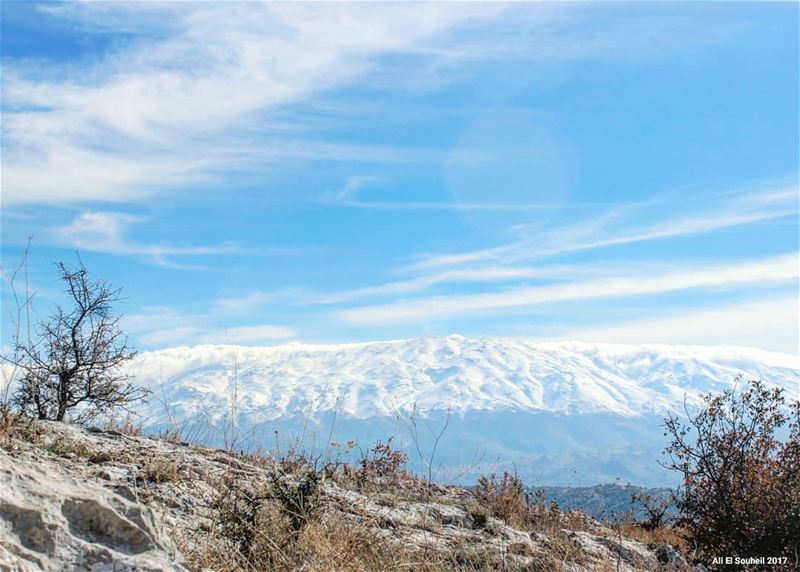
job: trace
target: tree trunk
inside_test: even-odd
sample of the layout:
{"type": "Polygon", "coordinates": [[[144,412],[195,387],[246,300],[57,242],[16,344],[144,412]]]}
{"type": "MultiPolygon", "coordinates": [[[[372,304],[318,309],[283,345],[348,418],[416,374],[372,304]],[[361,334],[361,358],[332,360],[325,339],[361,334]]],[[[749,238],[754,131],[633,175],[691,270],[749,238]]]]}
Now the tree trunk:
{"type": "Polygon", "coordinates": [[[68,406],[67,404],[68,400],[68,390],[70,381],[69,376],[64,373],[59,375],[58,407],[58,408],[55,420],[59,422],[63,422],[65,418],[68,406]]]}

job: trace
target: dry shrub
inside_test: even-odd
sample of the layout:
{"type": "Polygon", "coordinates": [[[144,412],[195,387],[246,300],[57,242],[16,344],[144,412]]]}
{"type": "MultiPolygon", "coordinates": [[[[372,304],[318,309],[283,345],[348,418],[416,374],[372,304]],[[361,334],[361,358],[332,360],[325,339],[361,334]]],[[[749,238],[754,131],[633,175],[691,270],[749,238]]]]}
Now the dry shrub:
{"type": "MultiPolygon", "coordinates": [[[[293,475],[279,472],[264,481],[254,482],[231,470],[217,483],[218,495],[209,506],[210,524],[201,533],[202,539],[184,538],[181,547],[193,568],[211,568],[220,572],[244,571],[255,572],[299,570],[322,571],[344,570],[369,571],[409,569],[409,563],[416,559],[401,545],[390,542],[381,537],[375,528],[364,522],[356,522],[335,511],[325,511],[320,499],[319,490],[323,472],[306,468],[301,475],[293,475]]],[[[411,569],[425,569],[413,565],[411,569]]]]}
{"type": "Polygon", "coordinates": [[[484,505],[472,502],[467,504],[466,510],[472,519],[472,524],[474,529],[482,530],[487,528],[489,523],[489,517],[493,514],[490,508],[484,505]]]}
{"type": "Polygon", "coordinates": [[[253,482],[244,478],[235,470],[229,470],[217,484],[217,495],[210,505],[211,522],[210,531],[219,549],[218,554],[228,554],[228,559],[222,564],[243,570],[268,570],[277,569],[290,561],[305,531],[310,525],[319,521],[321,508],[320,487],[324,473],[307,466],[294,475],[280,468],[268,475],[268,482],[253,482]]]}
{"type": "Polygon", "coordinates": [[[233,564],[247,570],[258,570],[259,561],[266,560],[263,564],[272,564],[269,554],[260,550],[256,542],[260,531],[268,529],[263,525],[265,518],[262,509],[269,497],[265,487],[243,481],[235,471],[228,471],[223,477],[218,485],[218,495],[211,504],[212,520],[211,530],[219,544],[223,547],[224,553],[230,555],[233,564]]]}
{"type": "Polygon", "coordinates": [[[17,449],[19,446],[19,442],[23,442],[35,445],[40,445],[43,439],[45,431],[42,426],[33,420],[22,416],[12,411],[6,404],[0,406],[0,448],[7,450],[17,449]]]}
{"type": "Polygon", "coordinates": [[[710,565],[713,556],[724,555],[747,557],[788,557],[788,562],[775,565],[771,570],[790,570],[800,566],[800,478],[800,400],[787,403],[781,388],[768,389],[761,381],[750,381],[743,392],[728,390],[718,395],[710,394],[704,397],[704,407],[684,420],[673,416],[664,421],[672,441],[666,449],[669,459],[666,466],[683,474],[683,485],[675,501],[680,512],[679,523],[685,530],[700,559],[710,565]],[[783,440],[777,438],[781,431],[788,431],[788,437],[783,440]]]}
{"type": "Polygon", "coordinates": [[[561,511],[557,503],[553,501],[548,504],[541,489],[528,496],[529,516],[529,528],[533,530],[547,534],[560,532],[564,528],[577,531],[590,529],[593,521],[585,513],[575,510],[561,511]]]}
{"type": "Polygon", "coordinates": [[[671,546],[675,548],[685,555],[690,548],[685,538],[685,531],[679,527],[669,526],[663,526],[655,528],[646,527],[638,523],[621,524],[621,534],[626,538],[638,541],[652,548],[671,546]]]}
{"type": "MultiPolygon", "coordinates": [[[[385,443],[379,440],[366,450],[360,449],[360,457],[354,465],[347,462],[337,462],[329,464],[326,471],[327,475],[334,478],[341,485],[347,487],[354,487],[360,491],[375,491],[385,488],[396,488],[401,482],[414,480],[406,468],[408,457],[406,453],[395,448],[390,437],[385,443]]],[[[347,443],[345,452],[349,454],[357,445],[354,440],[347,443]]],[[[331,443],[332,447],[337,450],[341,448],[338,443],[331,443]]]]}
{"type": "Polygon", "coordinates": [[[176,426],[170,426],[170,427],[159,430],[157,435],[160,440],[170,443],[175,444],[181,443],[183,441],[183,437],[181,428],[176,426]]]}
{"type": "Polygon", "coordinates": [[[7,448],[6,441],[10,441],[11,437],[12,437],[17,416],[11,411],[7,404],[0,404],[0,440],[3,444],[3,448],[7,448]]]}
{"type": "Polygon", "coordinates": [[[562,513],[555,503],[547,504],[541,491],[530,493],[522,480],[516,475],[506,471],[499,479],[496,474],[480,477],[472,492],[478,507],[471,505],[468,509],[479,528],[487,522],[486,516],[494,516],[517,528],[542,532],[554,532],[566,527],[576,530],[585,529],[586,523],[576,514],[562,513]]]}
{"type": "Polygon", "coordinates": [[[179,480],[179,471],[180,465],[176,460],[166,457],[154,457],[145,464],[141,477],[146,482],[160,484],[164,483],[175,482],[179,480]]]}
{"type": "Polygon", "coordinates": [[[79,457],[89,459],[95,453],[85,444],[81,442],[61,436],[58,436],[46,443],[41,447],[45,450],[55,455],[61,456],[72,455],[79,457]]]}
{"type": "Polygon", "coordinates": [[[501,519],[515,526],[524,526],[530,522],[530,516],[527,493],[524,483],[517,475],[505,471],[499,479],[496,474],[480,476],[473,492],[478,503],[489,511],[491,515],[501,519]]]}
{"type": "Polygon", "coordinates": [[[395,480],[400,476],[405,474],[404,468],[408,458],[405,452],[393,448],[392,442],[393,438],[389,438],[387,442],[377,441],[367,452],[363,454],[359,462],[359,467],[362,478],[367,480],[375,478],[389,480],[395,480]]]}
{"type": "Polygon", "coordinates": [[[297,474],[291,475],[275,472],[269,474],[272,486],[271,497],[277,500],[292,532],[298,532],[309,523],[317,518],[321,508],[322,499],[320,488],[324,478],[324,471],[307,467],[297,474]]]}
{"type": "Polygon", "coordinates": [[[646,516],[645,520],[640,523],[640,526],[646,530],[656,530],[664,527],[668,519],[668,512],[672,504],[669,499],[659,499],[647,492],[635,493],[631,495],[632,504],[637,504],[641,506],[646,516]]]}
{"type": "Polygon", "coordinates": [[[104,431],[120,433],[120,434],[128,436],[140,436],[144,435],[142,421],[136,421],[132,415],[128,414],[120,420],[116,418],[108,418],[102,428],[104,431]]]}

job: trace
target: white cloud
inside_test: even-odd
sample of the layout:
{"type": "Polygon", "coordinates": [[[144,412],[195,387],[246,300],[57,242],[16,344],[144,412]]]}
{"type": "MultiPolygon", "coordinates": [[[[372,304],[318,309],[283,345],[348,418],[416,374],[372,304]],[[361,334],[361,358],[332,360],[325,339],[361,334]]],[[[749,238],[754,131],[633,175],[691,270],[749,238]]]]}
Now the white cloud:
{"type": "Polygon", "coordinates": [[[238,248],[232,245],[202,246],[180,246],[164,244],[142,244],[127,239],[125,235],[132,225],[144,221],[142,217],[122,213],[85,211],[68,224],[50,230],[50,237],[60,246],[95,252],[107,253],[144,258],[155,264],[168,267],[179,267],[184,266],[173,261],[172,257],[197,256],[238,252],[238,248]]]}
{"type": "Polygon", "coordinates": [[[297,333],[293,328],[277,325],[259,325],[231,328],[206,329],[189,326],[178,326],[150,331],[139,336],[139,342],[148,347],[165,347],[179,345],[202,344],[232,344],[243,345],[265,343],[295,338],[297,333]]]}
{"type": "Polygon", "coordinates": [[[232,296],[217,298],[213,303],[213,310],[224,315],[231,313],[241,313],[252,312],[268,304],[280,304],[280,305],[301,303],[310,297],[310,294],[304,290],[292,288],[285,288],[272,291],[254,291],[238,296],[232,296]]]}
{"type": "Polygon", "coordinates": [[[178,327],[167,328],[148,332],[139,336],[139,342],[149,347],[166,347],[191,343],[190,340],[195,339],[197,332],[194,328],[186,326],[176,326],[178,327]]]}
{"type": "Polygon", "coordinates": [[[772,284],[796,280],[800,274],[797,253],[751,262],[711,266],[691,270],[675,271],[658,274],[620,276],[548,286],[508,289],[497,292],[422,298],[384,304],[359,307],[338,312],[337,316],[346,322],[354,324],[385,324],[432,320],[467,316],[492,310],[531,307],[544,304],[574,300],[621,298],[700,288],[711,288],[761,284],[772,284]]]}
{"type": "Polygon", "coordinates": [[[294,329],[284,326],[267,324],[267,325],[248,326],[220,329],[205,333],[198,339],[202,342],[211,343],[250,344],[289,339],[296,337],[297,333],[294,329]]]}
{"type": "MultiPolygon", "coordinates": [[[[712,201],[694,205],[694,212],[665,219],[657,214],[658,220],[647,225],[627,223],[625,219],[633,214],[641,216],[643,207],[663,209],[663,205],[656,201],[638,205],[627,205],[616,207],[571,225],[552,228],[523,228],[518,230],[524,236],[516,241],[501,246],[454,254],[437,254],[420,256],[418,261],[405,267],[406,271],[426,271],[437,268],[484,263],[511,263],[542,258],[560,254],[661,239],[702,234],[733,227],[794,216],[798,214],[798,198],[800,191],[796,186],[714,197],[712,201]]],[[[682,201],[673,197],[671,207],[682,206],[682,201]]]]}
{"type": "Polygon", "coordinates": [[[754,301],[720,307],[685,311],[666,316],[656,315],[651,319],[570,330],[549,339],[639,344],[650,343],[704,345],[740,345],[800,355],[800,303],[797,297],[783,297],[775,299],[754,301]]]}
{"type": "MultiPolygon", "coordinates": [[[[3,93],[3,180],[5,204],[136,201],[155,193],[201,181],[215,181],[228,169],[263,169],[264,163],[285,157],[388,161],[429,156],[427,152],[305,140],[298,135],[303,125],[279,119],[287,107],[368,76],[372,87],[399,89],[417,90],[440,86],[461,62],[498,58],[552,61],[602,55],[613,58],[656,57],[734,36],[730,21],[711,30],[688,10],[665,17],[661,10],[612,7],[600,11],[566,3],[511,5],[496,3],[228,3],[82,2],[41,5],[48,16],[68,19],[80,32],[122,33],[129,39],[95,60],[62,66],[10,59],[4,62],[3,93]],[[413,64],[382,66],[379,58],[387,53],[414,57],[413,64]]],[[[414,206],[386,203],[371,208],[452,208],[448,203],[419,203],[414,206]]]]}
{"type": "Polygon", "coordinates": [[[331,195],[331,199],[337,202],[344,203],[354,202],[357,198],[357,192],[364,187],[377,182],[381,179],[373,176],[361,175],[353,175],[355,176],[348,177],[341,189],[331,195]]]}
{"type": "Polygon", "coordinates": [[[367,199],[359,196],[359,190],[381,181],[377,177],[357,175],[348,178],[340,189],[334,192],[328,192],[323,197],[323,203],[362,209],[389,210],[444,210],[467,211],[529,211],[552,210],[560,207],[551,203],[524,203],[476,202],[472,203],[460,201],[441,202],[429,201],[394,201],[367,199]]]}
{"type": "Polygon", "coordinates": [[[271,343],[277,340],[286,340],[296,338],[299,333],[293,328],[278,324],[268,324],[264,323],[247,326],[226,327],[220,326],[228,317],[219,311],[225,307],[215,303],[211,303],[212,312],[206,313],[189,313],[168,307],[146,307],[136,314],[123,316],[123,328],[130,333],[135,342],[147,348],[156,348],[179,345],[190,345],[203,343],[218,344],[248,344],[271,343]]]}
{"type": "Polygon", "coordinates": [[[33,70],[6,63],[4,73],[4,200],[6,204],[32,202],[131,201],[155,191],[213,177],[215,171],[263,157],[264,142],[247,138],[269,128],[257,115],[348,82],[371,70],[375,56],[392,51],[426,51],[426,41],[457,25],[501,10],[496,6],[393,5],[291,4],[131,4],[108,6],[88,3],[76,7],[64,6],[49,11],[71,17],[84,24],[114,27],[135,25],[138,20],[162,22],[164,37],[139,40],[82,71],[70,70],[69,77],[41,78],[54,70],[33,70]]]}
{"type": "Polygon", "coordinates": [[[472,283],[503,282],[526,279],[541,279],[564,278],[569,276],[584,275],[588,272],[598,272],[604,269],[587,265],[581,266],[569,265],[557,265],[559,266],[536,267],[484,267],[477,269],[448,270],[406,280],[400,280],[369,287],[355,289],[323,295],[315,302],[321,304],[329,304],[345,302],[373,296],[408,294],[422,291],[438,284],[451,283],[472,283]]]}

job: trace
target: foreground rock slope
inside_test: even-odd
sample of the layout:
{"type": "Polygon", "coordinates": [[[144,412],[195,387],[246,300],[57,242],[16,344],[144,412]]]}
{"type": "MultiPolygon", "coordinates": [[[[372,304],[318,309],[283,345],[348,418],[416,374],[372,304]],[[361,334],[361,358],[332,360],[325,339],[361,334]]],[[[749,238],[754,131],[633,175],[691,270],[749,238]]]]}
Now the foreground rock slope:
{"type": "Polygon", "coordinates": [[[243,455],[114,431],[89,430],[63,424],[27,423],[4,437],[0,457],[0,571],[57,570],[129,571],[233,570],[248,562],[273,562],[267,569],[341,570],[416,569],[443,570],[673,570],[688,569],[679,554],[668,546],[651,546],[625,537],[579,513],[559,514],[538,530],[514,527],[477,505],[470,491],[457,487],[429,486],[408,476],[396,479],[376,477],[371,483],[322,477],[310,516],[290,535],[273,524],[297,522],[284,517],[256,528],[266,531],[266,551],[260,557],[254,547],[260,540],[231,535],[233,520],[219,515],[232,491],[298,490],[299,476],[291,474],[291,463],[271,461],[268,456],[243,455]]]}

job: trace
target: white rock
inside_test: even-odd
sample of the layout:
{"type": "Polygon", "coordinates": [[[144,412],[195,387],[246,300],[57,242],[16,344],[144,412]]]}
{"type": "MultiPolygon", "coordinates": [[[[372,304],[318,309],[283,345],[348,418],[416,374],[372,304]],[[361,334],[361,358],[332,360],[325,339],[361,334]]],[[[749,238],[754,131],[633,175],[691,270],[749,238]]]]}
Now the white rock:
{"type": "Polygon", "coordinates": [[[59,459],[42,455],[33,460],[22,455],[13,456],[0,450],[0,481],[2,488],[0,495],[0,571],[25,571],[30,570],[61,571],[126,572],[182,571],[180,555],[149,509],[134,503],[90,481],[80,480],[61,466],[59,459]]]}

